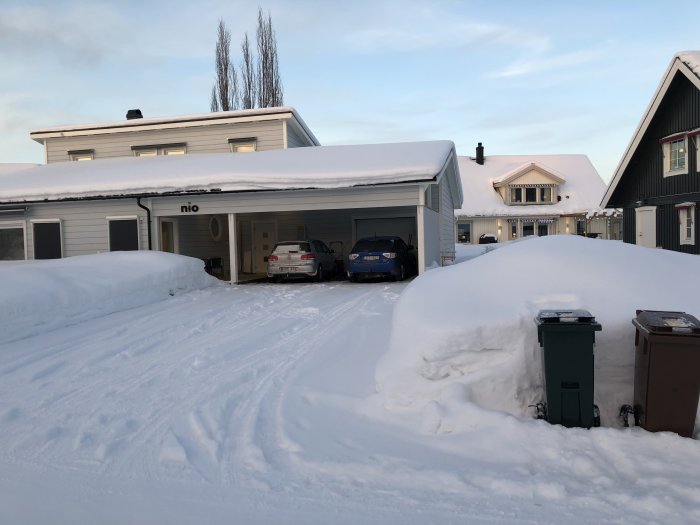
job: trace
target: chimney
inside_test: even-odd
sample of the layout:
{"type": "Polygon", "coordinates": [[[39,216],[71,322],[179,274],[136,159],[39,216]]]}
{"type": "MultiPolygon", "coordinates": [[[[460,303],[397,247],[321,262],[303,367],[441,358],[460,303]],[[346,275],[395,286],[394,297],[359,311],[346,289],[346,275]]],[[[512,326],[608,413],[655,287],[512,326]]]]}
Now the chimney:
{"type": "Polygon", "coordinates": [[[140,109],[131,109],[127,111],[126,118],[127,120],[138,119],[143,118],[143,116],[140,109]]]}
{"type": "Polygon", "coordinates": [[[477,164],[482,165],[484,164],[484,147],[483,147],[481,142],[479,142],[476,148],[476,159],[475,159],[477,164]]]}

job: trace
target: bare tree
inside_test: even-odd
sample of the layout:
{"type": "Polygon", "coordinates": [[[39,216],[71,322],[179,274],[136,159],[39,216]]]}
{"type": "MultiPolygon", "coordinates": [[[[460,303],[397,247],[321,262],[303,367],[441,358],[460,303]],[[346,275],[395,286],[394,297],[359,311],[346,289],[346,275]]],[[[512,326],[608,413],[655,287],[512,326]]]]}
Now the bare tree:
{"type": "Polygon", "coordinates": [[[240,85],[238,75],[230,58],[230,34],[221,18],[218,26],[216,50],[216,76],[210,99],[210,108],[212,112],[242,108],[247,109],[279,106],[283,105],[283,91],[279,72],[276,39],[270,15],[264,18],[262,8],[258,10],[258,25],[256,34],[258,55],[256,61],[251,50],[247,32],[241,44],[240,85]]]}
{"type": "Polygon", "coordinates": [[[258,58],[256,75],[258,87],[258,95],[257,97],[258,107],[273,107],[283,105],[283,93],[278,64],[278,58],[275,33],[272,26],[271,17],[268,12],[267,20],[263,16],[262,8],[259,8],[258,17],[257,38],[258,58]]]}
{"type": "Polygon", "coordinates": [[[251,109],[255,107],[257,93],[258,89],[253,60],[250,49],[247,32],[241,45],[242,60],[241,65],[242,88],[241,97],[241,105],[243,109],[251,109]]]}
{"type": "Polygon", "coordinates": [[[211,102],[210,104],[212,111],[218,111],[219,107],[222,111],[228,111],[237,108],[238,104],[237,81],[237,73],[230,59],[230,44],[231,38],[230,33],[226,27],[224,21],[220,18],[218,27],[215,59],[216,73],[216,77],[212,91],[211,102]]]}

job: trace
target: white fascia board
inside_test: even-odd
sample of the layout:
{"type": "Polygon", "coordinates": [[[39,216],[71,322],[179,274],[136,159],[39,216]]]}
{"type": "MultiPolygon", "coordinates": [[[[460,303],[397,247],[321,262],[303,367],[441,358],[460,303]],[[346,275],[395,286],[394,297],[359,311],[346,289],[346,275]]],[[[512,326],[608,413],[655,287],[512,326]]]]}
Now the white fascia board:
{"type": "Polygon", "coordinates": [[[168,129],[174,129],[236,123],[242,123],[288,119],[293,120],[297,118],[293,110],[286,109],[276,113],[263,114],[246,116],[214,117],[209,118],[203,117],[190,120],[185,119],[173,121],[159,121],[155,118],[153,122],[144,123],[144,119],[133,119],[133,123],[123,124],[86,126],[81,128],[63,129],[57,128],[49,130],[31,132],[30,137],[34,140],[43,144],[45,140],[49,138],[83,136],[122,133],[138,131],[148,131],[168,129]]]}
{"type": "Polygon", "coordinates": [[[675,56],[668,68],[664,76],[642,118],[626,150],[604,195],[600,205],[601,208],[608,208],[608,203],[631,159],[648,128],[658,108],[666,94],[671,83],[677,72],[682,72],[700,91],[700,78],[677,56],[675,56]]]}
{"type": "Polygon", "coordinates": [[[531,162],[516,169],[493,183],[494,188],[506,186],[513,181],[527,173],[534,170],[550,179],[555,183],[562,184],[567,181],[561,175],[557,175],[550,169],[548,169],[536,162],[531,162]]]}

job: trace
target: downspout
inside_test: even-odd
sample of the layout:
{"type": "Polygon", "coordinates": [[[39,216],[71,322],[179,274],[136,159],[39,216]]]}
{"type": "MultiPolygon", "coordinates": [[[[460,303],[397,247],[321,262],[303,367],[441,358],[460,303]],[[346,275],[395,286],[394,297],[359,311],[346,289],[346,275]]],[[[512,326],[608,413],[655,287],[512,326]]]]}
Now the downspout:
{"type": "Polygon", "coordinates": [[[146,211],[147,216],[148,234],[148,248],[150,252],[152,249],[152,238],[151,225],[152,221],[151,216],[151,210],[147,207],[141,204],[141,197],[137,197],[137,205],[141,208],[146,211]]]}

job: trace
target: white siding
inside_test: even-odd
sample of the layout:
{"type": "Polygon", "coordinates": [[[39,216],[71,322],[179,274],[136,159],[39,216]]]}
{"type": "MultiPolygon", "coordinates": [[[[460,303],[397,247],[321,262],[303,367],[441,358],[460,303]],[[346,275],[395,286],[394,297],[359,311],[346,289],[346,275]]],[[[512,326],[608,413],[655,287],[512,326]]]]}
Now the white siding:
{"type": "Polygon", "coordinates": [[[454,205],[451,192],[447,180],[443,179],[440,183],[440,214],[439,222],[440,250],[441,256],[446,257],[452,257],[455,250],[455,226],[454,205]]]}
{"type": "MultiPolygon", "coordinates": [[[[424,254],[425,268],[442,265],[441,254],[441,241],[440,232],[441,214],[424,206],[423,216],[424,246],[421,248],[424,254]]],[[[454,251],[454,239],[452,245],[452,251],[454,251]]]]}
{"type": "Polygon", "coordinates": [[[187,153],[230,153],[228,139],[256,137],[257,141],[257,151],[280,149],[284,148],[283,126],[281,120],[219,124],[207,126],[198,126],[159,130],[135,131],[97,135],[51,138],[47,139],[47,163],[71,160],[66,151],[95,149],[94,159],[98,159],[133,156],[132,146],[138,146],[180,143],[186,143],[187,153]]]}

